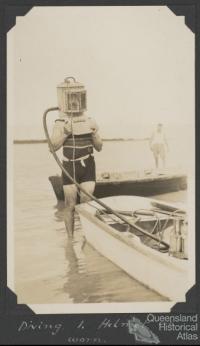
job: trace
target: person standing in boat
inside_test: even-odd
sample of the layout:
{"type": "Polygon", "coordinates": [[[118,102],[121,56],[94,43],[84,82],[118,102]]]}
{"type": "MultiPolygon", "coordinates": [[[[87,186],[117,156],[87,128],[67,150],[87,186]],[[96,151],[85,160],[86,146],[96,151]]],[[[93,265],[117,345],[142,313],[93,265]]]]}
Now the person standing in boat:
{"type": "Polygon", "coordinates": [[[162,167],[165,168],[166,162],[166,153],[169,149],[168,148],[168,144],[165,133],[163,129],[163,124],[159,123],[156,128],[151,137],[150,140],[149,145],[150,143],[150,149],[152,150],[155,162],[156,169],[160,168],[160,160],[162,163],[162,167]]]}
{"type": "MultiPolygon", "coordinates": [[[[58,97],[60,91],[59,110],[60,108],[59,118],[55,122],[51,138],[52,143],[55,151],[63,147],[63,166],[73,179],[85,190],[91,194],[94,193],[96,178],[96,173],[95,162],[93,153],[93,149],[100,151],[102,150],[102,141],[98,131],[98,126],[95,120],[87,116],[84,112],[86,108],[86,93],[83,86],[75,81],[71,82],[67,78],[64,83],[58,89],[58,97]],[[63,105],[63,90],[65,90],[65,99],[63,105]],[[70,90],[68,94],[68,89],[70,90]]],[[[65,208],[64,213],[65,223],[69,236],[72,236],[74,231],[74,212],[77,199],[78,190],[75,184],[62,172],[63,187],[65,199],[65,208]]],[[[80,203],[89,201],[89,197],[80,190],[80,203]]]]}

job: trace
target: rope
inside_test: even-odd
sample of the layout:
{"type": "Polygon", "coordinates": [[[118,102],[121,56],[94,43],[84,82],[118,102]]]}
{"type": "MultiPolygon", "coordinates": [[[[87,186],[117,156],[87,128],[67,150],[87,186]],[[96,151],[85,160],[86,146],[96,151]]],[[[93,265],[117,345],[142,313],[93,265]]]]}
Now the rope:
{"type": "Polygon", "coordinates": [[[76,146],[74,134],[73,127],[73,115],[71,112],[71,127],[73,142],[73,177],[74,181],[76,180],[75,169],[75,152],[76,146]]]}

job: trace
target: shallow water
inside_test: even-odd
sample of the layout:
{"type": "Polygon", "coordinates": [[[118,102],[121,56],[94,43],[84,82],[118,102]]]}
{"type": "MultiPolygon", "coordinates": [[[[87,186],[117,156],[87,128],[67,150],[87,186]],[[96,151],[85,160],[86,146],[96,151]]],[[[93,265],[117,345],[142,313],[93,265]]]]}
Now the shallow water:
{"type": "MultiPolygon", "coordinates": [[[[77,216],[76,217],[76,232],[73,242],[68,238],[63,221],[62,210],[56,207],[56,200],[51,186],[48,180],[49,175],[60,173],[59,169],[48,151],[46,144],[33,144],[21,145],[14,145],[14,220],[15,242],[15,290],[17,294],[19,303],[33,304],[42,303],[57,303],[112,302],[145,301],[165,300],[165,299],[132,278],[112,263],[95,251],[86,241],[77,216]]],[[[145,160],[142,160],[141,152],[148,151],[145,142],[107,142],[104,146],[104,150],[96,155],[97,171],[105,171],[114,170],[119,171],[151,168],[153,164],[151,153],[145,156],[145,160]],[[131,145],[132,159],[129,155],[131,145]]],[[[186,191],[175,192],[156,197],[169,201],[185,201],[186,191]]],[[[169,161],[169,165],[175,162],[172,156],[169,161]]]]}

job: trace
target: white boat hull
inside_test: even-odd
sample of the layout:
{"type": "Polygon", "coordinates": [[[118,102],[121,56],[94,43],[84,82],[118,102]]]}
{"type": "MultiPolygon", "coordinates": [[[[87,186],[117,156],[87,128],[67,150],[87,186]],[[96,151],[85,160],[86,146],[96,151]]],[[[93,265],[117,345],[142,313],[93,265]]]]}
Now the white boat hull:
{"type": "MultiPolygon", "coordinates": [[[[172,257],[167,254],[161,253],[152,249],[141,243],[138,237],[129,235],[129,239],[124,233],[122,234],[100,220],[95,215],[95,209],[91,206],[93,204],[97,206],[96,202],[91,202],[91,205],[83,204],[78,206],[76,208],[80,216],[82,227],[88,242],[100,253],[121,268],[131,276],[155,291],[173,301],[185,301],[185,295],[188,289],[188,260],[182,260],[172,257]]],[[[128,202],[129,206],[134,204],[138,198],[133,196],[118,196],[101,199],[102,201],[115,209],[118,203],[122,206],[124,201],[128,202]]],[[[144,205],[147,199],[138,197],[144,205]]],[[[123,207],[127,208],[127,205],[123,207]]]]}

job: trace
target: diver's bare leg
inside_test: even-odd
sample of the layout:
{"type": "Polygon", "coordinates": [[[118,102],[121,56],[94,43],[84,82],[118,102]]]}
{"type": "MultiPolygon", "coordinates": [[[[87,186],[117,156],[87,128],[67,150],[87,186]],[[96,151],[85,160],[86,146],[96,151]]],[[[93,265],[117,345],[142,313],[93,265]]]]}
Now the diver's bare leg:
{"type": "MultiPolygon", "coordinates": [[[[87,181],[89,182],[84,182],[80,184],[81,187],[89,193],[92,194],[94,193],[95,186],[95,182],[93,181],[87,181]]],[[[80,194],[80,202],[83,203],[87,202],[91,200],[91,198],[89,197],[81,191],[80,194]]]]}
{"type": "Polygon", "coordinates": [[[71,237],[73,236],[74,228],[74,213],[75,207],[77,200],[77,188],[75,184],[71,184],[71,185],[63,185],[65,200],[64,219],[67,231],[68,231],[68,235],[71,237]]]}

